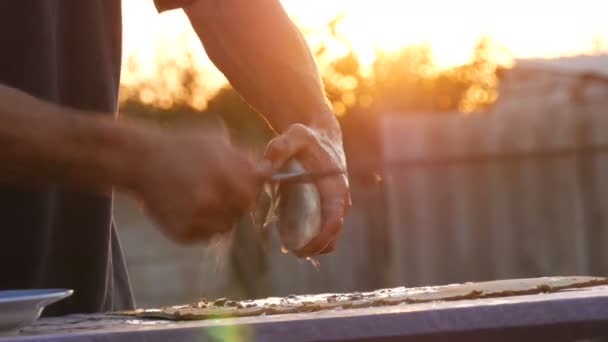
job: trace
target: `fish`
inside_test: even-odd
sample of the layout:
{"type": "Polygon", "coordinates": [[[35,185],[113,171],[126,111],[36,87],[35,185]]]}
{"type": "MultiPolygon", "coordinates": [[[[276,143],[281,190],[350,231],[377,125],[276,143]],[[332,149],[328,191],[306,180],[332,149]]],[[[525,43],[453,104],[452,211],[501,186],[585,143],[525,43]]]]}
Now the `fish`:
{"type": "MultiPolygon", "coordinates": [[[[284,182],[279,184],[278,189],[279,199],[278,208],[278,219],[279,217],[278,229],[279,235],[283,248],[289,252],[296,251],[304,247],[320,233],[321,225],[321,200],[319,192],[314,182],[284,182]]],[[[299,161],[292,159],[281,169],[281,172],[298,173],[307,171],[299,161]]]]}

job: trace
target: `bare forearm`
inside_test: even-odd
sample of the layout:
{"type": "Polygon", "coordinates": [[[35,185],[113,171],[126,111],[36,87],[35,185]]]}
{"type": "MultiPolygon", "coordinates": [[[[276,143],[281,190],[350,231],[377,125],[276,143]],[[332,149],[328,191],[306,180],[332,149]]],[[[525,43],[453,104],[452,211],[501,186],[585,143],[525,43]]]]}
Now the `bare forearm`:
{"type": "Polygon", "coordinates": [[[299,30],[285,13],[278,0],[199,0],[184,8],[193,27],[204,44],[209,56],[226,76],[232,84],[254,108],[266,117],[275,130],[282,132],[292,124],[297,123],[328,129],[339,135],[336,121],[327,103],[317,68],[308,46],[299,30]]]}
{"type": "MultiPolygon", "coordinates": [[[[184,8],[194,28],[205,47],[208,55],[229,80],[232,86],[259,112],[267,118],[273,128],[280,134],[269,143],[265,152],[265,159],[271,162],[273,170],[280,170],[288,160],[295,158],[308,170],[346,169],[346,165],[340,128],[327,103],[318,71],[309,49],[302,35],[285,13],[278,0],[195,0],[184,8]]],[[[305,246],[294,253],[299,256],[311,256],[332,251],[339,234],[345,214],[351,203],[346,175],[321,180],[315,183],[320,195],[321,221],[318,235],[305,246]]]]}
{"type": "Polygon", "coordinates": [[[138,140],[138,130],[132,126],[116,123],[111,117],[65,108],[35,98],[15,89],[0,85],[0,171],[0,181],[5,182],[29,184],[40,184],[57,183],[72,187],[103,191],[115,186],[129,187],[132,160],[133,156],[140,156],[142,151],[137,151],[142,145],[138,140]]]}

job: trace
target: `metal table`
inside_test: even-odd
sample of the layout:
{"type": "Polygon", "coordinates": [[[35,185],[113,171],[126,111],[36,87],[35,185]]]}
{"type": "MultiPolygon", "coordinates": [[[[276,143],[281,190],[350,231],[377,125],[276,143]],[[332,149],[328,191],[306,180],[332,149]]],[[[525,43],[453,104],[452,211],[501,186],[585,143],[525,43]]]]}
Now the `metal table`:
{"type": "Polygon", "coordinates": [[[336,310],[308,313],[184,322],[130,319],[123,317],[100,315],[78,315],[41,319],[34,326],[25,328],[19,336],[0,337],[0,342],[44,341],[49,342],[94,341],[122,342],[131,341],[299,341],[485,341],[601,341],[608,336],[608,285],[583,289],[563,291],[556,293],[497,298],[401,305],[360,309],[336,310]]]}

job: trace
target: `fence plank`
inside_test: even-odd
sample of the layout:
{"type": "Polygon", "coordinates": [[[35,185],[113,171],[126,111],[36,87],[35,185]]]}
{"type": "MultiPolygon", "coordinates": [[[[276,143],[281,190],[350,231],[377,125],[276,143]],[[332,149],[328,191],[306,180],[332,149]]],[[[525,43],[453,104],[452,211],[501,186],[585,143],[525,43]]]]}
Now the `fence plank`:
{"type": "MultiPolygon", "coordinates": [[[[589,204],[584,202],[589,186],[581,188],[580,156],[588,145],[581,146],[577,121],[584,120],[573,115],[563,103],[569,98],[561,93],[550,106],[537,101],[540,114],[518,113],[511,107],[512,113],[487,113],[474,115],[389,117],[384,123],[383,146],[387,177],[391,182],[385,187],[389,212],[395,259],[415,257],[415,261],[393,262],[398,265],[409,265],[410,272],[406,275],[396,266],[399,276],[417,284],[527,276],[586,273],[590,270],[590,240],[585,219],[589,204]],[[404,232],[416,242],[404,243],[404,232]],[[407,246],[411,251],[401,251],[407,246]]],[[[595,211],[596,225],[594,236],[605,237],[606,220],[595,211]]],[[[608,162],[593,162],[594,178],[608,167],[608,162]]],[[[591,197],[594,202],[602,201],[600,190],[591,197]]],[[[601,134],[594,129],[592,138],[598,141],[601,134]]],[[[607,269],[602,265],[593,268],[607,269]]]]}

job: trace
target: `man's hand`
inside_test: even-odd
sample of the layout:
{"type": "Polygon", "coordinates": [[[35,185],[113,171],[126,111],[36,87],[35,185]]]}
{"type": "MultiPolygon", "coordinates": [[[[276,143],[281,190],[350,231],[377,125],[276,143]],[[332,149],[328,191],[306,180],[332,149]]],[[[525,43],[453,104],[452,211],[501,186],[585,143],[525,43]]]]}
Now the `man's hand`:
{"type": "MultiPolygon", "coordinates": [[[[273,162],[274,169],[278,170],[286,160],[295,157],[309,170],[325,170],[346,167],[339,127],[328,106],[318,69],[313,56],[304,37],[283,9],[279,0],[216,0],[212,1],[192,1],[184,10],[210,58],[247,102],[266,118],[274,130],[282,134],[269,144],[266,157],[273,162]]],[[[308,245],[295,253],[299,256],[309,256],[331,251],[342,226],[343,217],[350,204],[347,179],[344,175],[321,180],[317,184],[322,203],[322,222],[321,233],[308,245]]]]}
{"type": "Polygon", "coordinates": [[[203,132],[189,133],[162,133],[154,144],[154,151],[139,162],[139,176],[134,180],[133,193],[142,199],[146,208],[152,217],[156,219],[165,233],[174,240],[183,243],[189,243],[208,239],[215,234],[220,234],[232,230],[242,216],[254,203],[262,179],[269,174],[270,168],[262,170],[247,155],[230,145],[228,140],[223,134],[203,132]]]}
{"type": "MultiPolygon", "coordinates": [[[[273,171],[279,170],[285,162],[292,158],[297,158],[307,170],[325,170],[346,169],[345,160],[339,129],[318,128],[313,126],[307,126],[300,124],[294,124],[270,142],[265,153],[265,157],[272,162],[273,171]]],[[[294,253],[299,257],[313,256],[331,252],[334,248],[343,224],[343,219],[351,203],[347,177],[342,175],[321,179],[316,183],[321,199],[322,214],[320,234],[304,247],[294,253]]]]}

